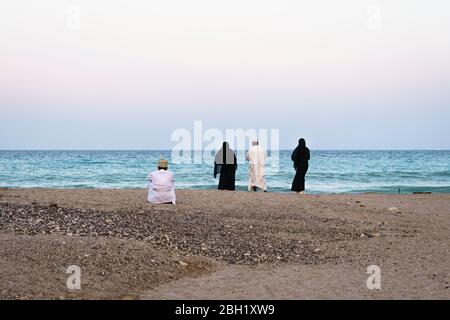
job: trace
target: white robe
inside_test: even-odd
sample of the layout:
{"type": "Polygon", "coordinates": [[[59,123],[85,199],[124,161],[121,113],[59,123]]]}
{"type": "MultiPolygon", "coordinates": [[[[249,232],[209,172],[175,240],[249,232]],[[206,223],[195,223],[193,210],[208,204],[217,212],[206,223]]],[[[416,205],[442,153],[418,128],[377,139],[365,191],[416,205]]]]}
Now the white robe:
{"type": "Polygon", "coordinates": [[[248,190],[251,191],[253,187],[256,187],[265,190],[267,190],[265,179],[265,172],[264,167],[265,163],[266,155],[265,151],[258,145],[254,146],[251,146],[248,152],[246,157],[249,162],[249,173],[248,186],[248,190]]]}
{"type": "Polygon", "coordinates": [[[172,172],[167,170],[160,170],[149,173],[148,178],[148,201],[152,203],[176,203],[175,189],[174,182],[174,177],[172,172]]]}

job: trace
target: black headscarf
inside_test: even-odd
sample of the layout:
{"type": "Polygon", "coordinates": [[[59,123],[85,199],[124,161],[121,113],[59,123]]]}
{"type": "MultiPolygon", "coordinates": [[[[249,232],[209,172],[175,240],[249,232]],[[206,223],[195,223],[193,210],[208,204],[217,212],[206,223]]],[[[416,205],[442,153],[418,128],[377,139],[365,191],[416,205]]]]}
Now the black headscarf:
{"type": "Polygon", "coordinates": [[[299,138],[298,147],[301,148],[305,149],[306,147],[306,142],[304,138],[301,138],[300,140],[299,138]]]}

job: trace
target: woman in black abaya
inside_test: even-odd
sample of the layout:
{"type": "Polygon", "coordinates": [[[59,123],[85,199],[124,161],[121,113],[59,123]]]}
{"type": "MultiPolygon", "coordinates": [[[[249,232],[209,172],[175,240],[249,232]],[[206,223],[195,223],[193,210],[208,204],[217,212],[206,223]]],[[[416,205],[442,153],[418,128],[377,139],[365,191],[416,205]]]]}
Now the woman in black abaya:
{"type": "Polygon", "coordinates": [[[214,170],[214,177],[216,178],[217,174],[220,174],[218,189],[223,190],[235,190],[235,175],[237,168],[237,159],[235,154],[230,148],[228,142],[224,142],[222,147],[217,153],[215,157],[214,170]]]}
{"type": "Polygon", "coordinates": [[[293,181],[291,190],[299,193],[303,194],[305,189],[305,176],[308,170],[308,162],[310,159],[310,150],[306,146],[305,139],[301,138],[297,147],[292,154],[291,158],[294,163],[294,167],[296,171],[295,177],[293,181]]]}

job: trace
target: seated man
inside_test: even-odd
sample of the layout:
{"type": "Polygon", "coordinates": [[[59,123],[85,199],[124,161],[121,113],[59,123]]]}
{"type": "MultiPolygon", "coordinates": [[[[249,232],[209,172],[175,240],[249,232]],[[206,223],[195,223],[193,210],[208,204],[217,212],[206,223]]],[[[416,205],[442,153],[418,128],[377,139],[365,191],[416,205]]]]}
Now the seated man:
{"type": "Polygon", "coordinates": [[[160,159],[158,163],[158,170],[150,173],[147,178],[149,182],[148,187],[148,202],[157,204],[164,203],[170,203],[175,204],[176,200],[174,182],[174,177],[172,172],[167,170],[168,168],[168,161],[164,159],[160,159]]]}

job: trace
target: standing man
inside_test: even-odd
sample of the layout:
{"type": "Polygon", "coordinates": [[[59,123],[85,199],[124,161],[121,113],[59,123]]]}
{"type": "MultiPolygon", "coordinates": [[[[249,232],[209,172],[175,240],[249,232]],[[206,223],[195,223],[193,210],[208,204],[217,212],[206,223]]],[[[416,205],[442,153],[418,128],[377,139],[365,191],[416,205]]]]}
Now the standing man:
{"type": "Polygon", "coordinates": [[[176,200],[174,182],[174,176],[172,172],[168,170],[168,161],[164,159],[160,159],[158,162],[158,170],[150,173],[147,178],[148,180],[148,202],[158,204],[163,204],[161,203],[170,204],[176,204],[176,200]]]}
{"type": "Polygon", "coordinates": [[[262,189],[265,192],[267,192],[267,188],[265,180],[265,172],[264,170],[266,155],[265,151],[259,145],[258,140],[253,140],[246,157],[247,161],[249,161],[249,181],[248,190],[250,191],[252,190],[256,192],[258,189],[262,189]]]}

